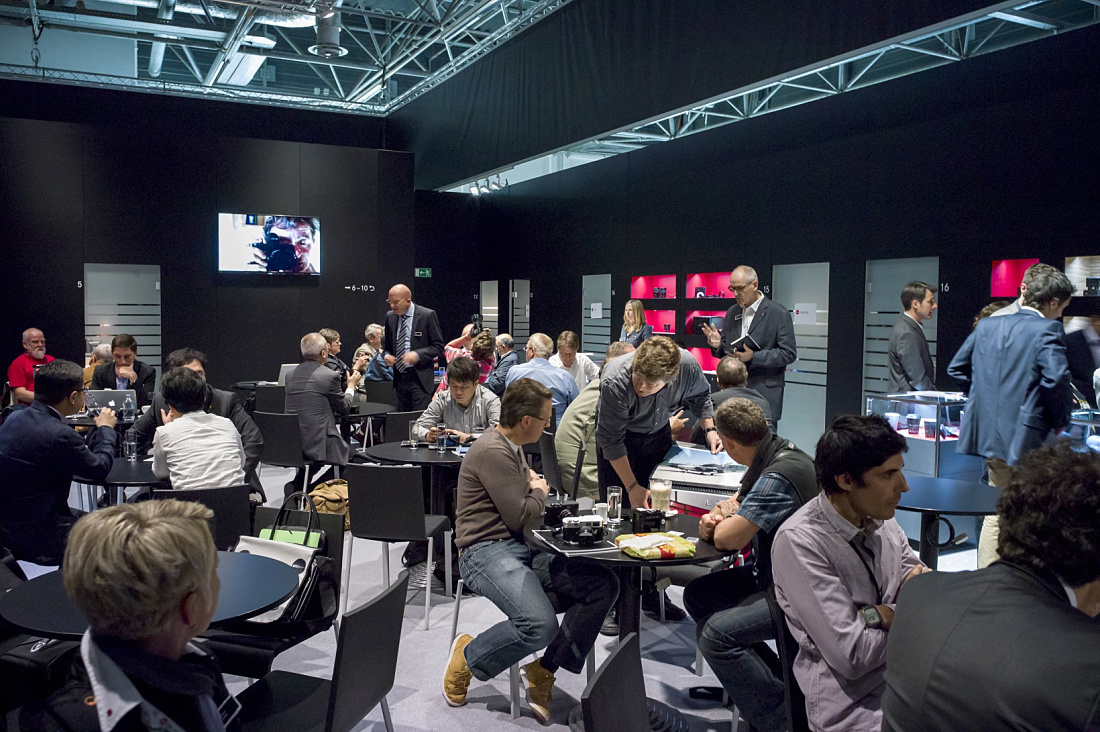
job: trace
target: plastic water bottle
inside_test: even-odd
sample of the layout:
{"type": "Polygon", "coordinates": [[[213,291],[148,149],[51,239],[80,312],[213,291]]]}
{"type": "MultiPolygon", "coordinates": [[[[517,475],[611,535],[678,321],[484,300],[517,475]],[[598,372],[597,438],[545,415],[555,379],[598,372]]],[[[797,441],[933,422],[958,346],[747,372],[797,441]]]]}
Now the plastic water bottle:
{"type": "Polygon", "coordinates": [[[129,422],[135,418],[135,405],[133,400],[129,394],[127,394],[122,407],[122,419],[129,422]]]}

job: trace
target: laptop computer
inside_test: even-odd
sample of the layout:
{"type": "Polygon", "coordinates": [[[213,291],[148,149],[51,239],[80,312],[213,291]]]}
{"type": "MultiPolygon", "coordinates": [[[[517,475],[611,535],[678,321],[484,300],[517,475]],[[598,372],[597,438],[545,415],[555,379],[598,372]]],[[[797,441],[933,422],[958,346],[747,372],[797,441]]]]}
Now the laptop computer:
{"type": "Polygon", "coordinates": [[[278,384],[284,386],[286,385],[286,380],[290,372],[294,371],[299,364],[297,363],[292,363],[290,364],[281,364],[280,369],[278,384]]]}
{"type": "Polygon", "coordinates": [[[136,390],[131,389],[121,390],[110,389],[100,390],[92,390],[90,389],[85,392],[85,409],[92,405],[94,400],[94,406],[98,408],[107,407],[113,410],[117,413],[121,410],[127,395],[129,395],[136,408],[137,404],[136,390]]]}

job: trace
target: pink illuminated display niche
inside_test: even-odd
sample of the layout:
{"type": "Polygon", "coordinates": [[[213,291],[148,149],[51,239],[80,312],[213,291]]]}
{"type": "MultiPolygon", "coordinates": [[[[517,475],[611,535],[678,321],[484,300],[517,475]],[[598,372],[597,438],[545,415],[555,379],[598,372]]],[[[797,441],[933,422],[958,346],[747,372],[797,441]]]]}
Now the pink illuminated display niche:
{"type": "Polygon", "coordinates": [[[653,335],[674,335],[676,332],[675,317],[676,314],[674,310],[645,310],[645,319],[647,324],[653,327],[653,335]]]}
{"type": "Polygon", "coordinates": [[[728,289],[730,282],[731,272],[713,272],[709,273],[696,273],[687,275],[685,293],[685,298],[726,298],[730,296],[728,289]]]}
{"type": "Polygon", "coordinates": [[[631,299],[676,299],[676,274],[656,275],[633,277],[631,281],[631,299]],[[664,290],[663,297],[659,293],[655,296],[654,292],[655,288],[664,290]]]}
{"type": "Polygon", "coordinates": [[[1028,267],[1039,262],[1039,258],[1033,259],[1014,259],[994,260],[992,264],[991,285],[990,296],[996,298],[1016,298],[1019,294],[1019,287],[1022,281],[1024,273],[1028,267]]]}

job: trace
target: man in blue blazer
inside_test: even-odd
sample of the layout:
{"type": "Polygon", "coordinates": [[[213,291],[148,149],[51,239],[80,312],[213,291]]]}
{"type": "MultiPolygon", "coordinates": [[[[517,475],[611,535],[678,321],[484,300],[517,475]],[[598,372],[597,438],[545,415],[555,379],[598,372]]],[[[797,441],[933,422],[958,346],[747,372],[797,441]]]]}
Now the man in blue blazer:
{"type": "Polygon", "coordinates": [[[384,335],[384,360],[386,365],[394,368],[394,386],[400,411],[422,410],[428,406],[434,393],[434,361],[443,354],[444,341],[437,316],[434,310],[413,303],[410,289],[405,285],[399,284],[390,288],[387,301],[391,308],[386,317],[384,335]]]}
{"type": "Polygon", "coordinates": [[[734,356],[746,364],[748,371],[747,387],[760,393],[769,403],[772,418],[776,423],[781,418],[786,366],[797,360],[797,349],[791,314],[786,307],[770,300],[760,292],[757,274],[753,268],[741,264],[731,274],[729,289],[737,301],[726,313],[723,332],[704,324],[702,328],[715,357],[734,356]],[[759,346],[758,351],[746,346],[734,349],[730,345],[747,333],[759,346]]]}
{"type": "Polygon", "coordinates": [[[70,361],[58,359],[43,366],[36,372],[34,380],[35,401],[29,406],[10,415],[0,427],[0,500],[5,508],[0,513],[0,545],[8,548],[17,559],[43,565],[60,565],[68,533],[76,518],[68,506],[70,487],[74,475],[96,480],[103,480],[110,471],[117,441],[115,413],[104,407],[95,419],[95,424],[85,439],[62,419],[83,410],[83,369],[70,361]]]}
{"type": "Polygon", "coordinates": [[[518,355],[515,350],[514,341],[510,334],[502,333],[495,338],[497,358],[492,370],[483,385],[499,397],[503,395],[506,386],[508,371],[518,363],[518,355]]]}
{"type": "MultiPolygon", "coordinates": [[[[1038,275],[1022,295],[1023,303],[1019,313],[982,319],[948,366],[948,374],[958,382],[969,398],[961,425],[958,452],[986,457],[990,485],[1005,486],[1011,478],[1011,469],[1028,451],[1041,445],[1051,433],[1068,425],[1071,407],[1070,379],[1060,319],[1076,288],[1062,272],[1054,270],[1038,275]]],[[[996,558],[996,517],[986,517],[979,545],[979,566],[985,566],[996,558]]]]}

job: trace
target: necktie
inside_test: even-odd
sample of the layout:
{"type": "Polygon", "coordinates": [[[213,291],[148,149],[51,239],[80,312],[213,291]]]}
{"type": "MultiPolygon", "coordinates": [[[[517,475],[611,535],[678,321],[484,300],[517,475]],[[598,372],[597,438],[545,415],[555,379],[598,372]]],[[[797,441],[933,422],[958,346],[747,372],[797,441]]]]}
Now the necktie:
{"type": "Polygon", "coordinates": [[[396,354],[397,362],[395,366],[399,372],[404,372],[406,367],[402,360],[407,350],[406,344],[408,340],[409,330],[408,315],[402,315],[400,328],[399,328],[396,346],[396,354]]]}

